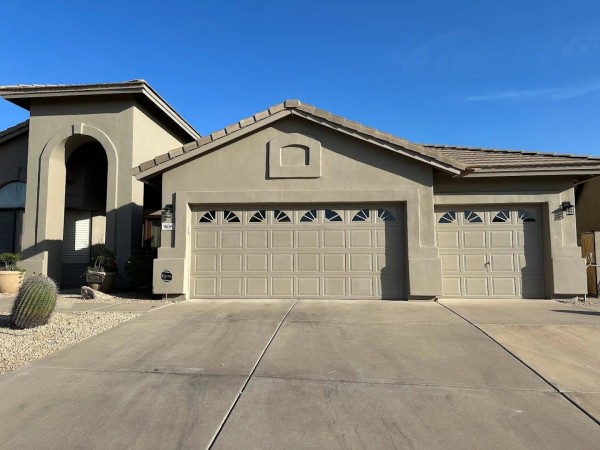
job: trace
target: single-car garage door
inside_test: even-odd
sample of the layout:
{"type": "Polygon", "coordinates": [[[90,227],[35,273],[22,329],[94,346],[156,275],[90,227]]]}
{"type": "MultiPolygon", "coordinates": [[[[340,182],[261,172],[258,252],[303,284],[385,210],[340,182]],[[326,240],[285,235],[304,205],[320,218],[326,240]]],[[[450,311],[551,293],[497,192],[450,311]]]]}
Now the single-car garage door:
{"type": "Polygon", "coordinates": [[[544,298],[542,227],[538,207],[506,206],[486,209],[478,208],[469,209],[462,207],[436,209],[436,230],[438,247],[442,261],[443,289],[444,297],[485,297],[544,298]]]}
{"type": "Polygon", "coordinates": [[[373,206],[360,205],[356,207],[292,207],[268,208],[260,206],[253,208],[215,208],[193,207],[192,220],[191,297],[196,298],[237,297],[258,298],[268,297],[393,299],[406,297],[405,284],[405,269],[406,251],[403,208],[388,205],[373,206]]]}

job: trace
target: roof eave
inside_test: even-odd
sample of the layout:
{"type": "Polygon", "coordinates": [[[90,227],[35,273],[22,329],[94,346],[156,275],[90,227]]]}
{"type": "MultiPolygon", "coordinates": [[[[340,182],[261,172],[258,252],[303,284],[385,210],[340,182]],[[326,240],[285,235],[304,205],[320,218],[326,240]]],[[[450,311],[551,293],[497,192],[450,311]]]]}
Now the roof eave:
{"type": "Polygon", "coordinates": [[[29,131],[29,120],[24,121],[19,123],[0,132],[0,143],[6,142],[19,136],[29,131]]]}
{"type": "Polygon", "coordinates": [[[565,176],[578,175],[593,175],[600,174],[600,165],[586,167],[576,166],[545,168],[534,168],[530,167],[520,168],[512,168],[500,169],[496,168],[490,169],[473,169],[465,171],[460,177],[465,178],[492,177],[502,176],[505,177],[540,176],[567,175],[565,176]]]}
{"type": "Polygon", "coordinates": [[[125,94],[136,95],[141,95],[149,101],[171,120],[174,124],[193,139],[199,139],[201,135],[143,79],[129,82],[82,85],[19,86],[0,86],[0,96],[11,102],[28,110],[32,99],[39,98],[49,98],[75,96],[108,95],[121,95],[125,94]]]}

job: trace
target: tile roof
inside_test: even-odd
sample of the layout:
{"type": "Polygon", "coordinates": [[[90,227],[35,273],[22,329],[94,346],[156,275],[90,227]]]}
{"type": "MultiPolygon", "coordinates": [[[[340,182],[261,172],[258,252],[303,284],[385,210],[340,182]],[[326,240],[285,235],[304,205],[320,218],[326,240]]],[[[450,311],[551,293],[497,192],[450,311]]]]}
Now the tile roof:
{"type": "Polygon", "coordinates": [[[457,174],[466,167],[452,155],[443,155],[438,151],[361,124],[301,102],[297,100],[285,100],[285,101],[201,138],[141,164],[132,169],[132,174],[141,179],[201,154],[219,144],[231,136],[240,137],[251,127],[256,124],[260,126],[267,123],[269,119],[275,119],[290,114],[306,118],[369,141],[375,144],[434,165],[442,169],[457,174]]]}
{"type": "Polygon", "coordinates": [[[254,115],[183,146],[133,168],[132,172],[139,180],[157,173],[167,168],[184,162],[214,147],[231,135],[241,136],[248,127],[257,124],[285,111],[327,125],[400,152],[408,152],[410,156],[418,155],[420,159],[430,163],[434,162],[441,168],[459,174],[482,172],[504,172],[513,171],[517,172],[526,170],[556,173],[557,170],[600,170],[600,158],[550,153],[451,146],[414,143],[390,134],[369,127],[296,100],[287,100],[254,115]]]}
{"type": "Polygon", "coordinates": [[[553,153],[529,151],[492,149],[486,148],[465,147],[427,144],[422,144],[427,148],[438,151],[443,155],[453,157],[463,162],[468,170],[476,171],[500,169],[504,170],[515,169],[546,169],[556,168],[596,166],[600,165],[600,158],[596,157],[553,153]]]}
{"type": "Polygon", "coordinates": [[[45,97],[82,96],[91,95],[126,94],[139,95],[160,111],[177,127],[189,137],[185,139],[198,139],[201,135],[165,100],[143,79],[134,79],[130,81],[106,83],[82,84],[25,84],[0,86],[0,96],[13,103],[26,109],[30,108],[31,99],[45,97]]]}
{"type": "Polygon", "coordinates": [[[22,134],[28,131],[29,127],[29,119],[19,123],[4,130],[0,131],[0,142],[4,142],[22,134]]]}

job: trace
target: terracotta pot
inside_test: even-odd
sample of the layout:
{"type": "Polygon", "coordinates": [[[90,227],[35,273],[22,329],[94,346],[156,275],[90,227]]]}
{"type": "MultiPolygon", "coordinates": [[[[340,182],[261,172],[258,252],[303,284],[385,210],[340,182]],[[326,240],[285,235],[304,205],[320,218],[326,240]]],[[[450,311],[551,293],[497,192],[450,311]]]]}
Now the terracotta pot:
{"type": "Polygon", "coordinates": [[[0,271],[0,293],[14,293],[18,292],[23,277],[23,273],[19,271],[0,271]]]}
{"type": "Polygon", "coordinates": [[[112,289],[116,276],[116,272],[86,272],[86,281],[88,286],[92,289],[105,293],[109,293],[112,289]]]}

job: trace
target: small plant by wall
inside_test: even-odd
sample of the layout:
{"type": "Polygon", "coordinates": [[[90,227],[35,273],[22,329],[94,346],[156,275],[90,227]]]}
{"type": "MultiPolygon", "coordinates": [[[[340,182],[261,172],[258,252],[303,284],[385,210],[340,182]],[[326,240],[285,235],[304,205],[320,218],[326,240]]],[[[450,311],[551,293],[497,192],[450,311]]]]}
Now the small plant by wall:
{"type": "Polygon", "coordinates": [[[56,283],[48,277],[42,274],[34,274],[24,280],[19,290],[11,312],[10,325],[12,329],[24,329],[37,327],[47,323],[55,307],[58,294],[56,283]]]}

